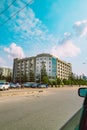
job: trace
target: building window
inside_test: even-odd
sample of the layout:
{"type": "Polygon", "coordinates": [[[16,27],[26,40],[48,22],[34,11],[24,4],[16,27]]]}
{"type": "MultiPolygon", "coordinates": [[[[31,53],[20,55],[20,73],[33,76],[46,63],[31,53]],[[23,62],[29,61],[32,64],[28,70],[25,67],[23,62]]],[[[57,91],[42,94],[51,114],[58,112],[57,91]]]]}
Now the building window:
{"type": "Polygon", "coordinates": [[[51,60],[51,58],[48,59],[51,60]]]}
{"type": "Polygon", "coordinates": [[[39,59],[36,59],[36,61],[39,61],[39,59]]]}

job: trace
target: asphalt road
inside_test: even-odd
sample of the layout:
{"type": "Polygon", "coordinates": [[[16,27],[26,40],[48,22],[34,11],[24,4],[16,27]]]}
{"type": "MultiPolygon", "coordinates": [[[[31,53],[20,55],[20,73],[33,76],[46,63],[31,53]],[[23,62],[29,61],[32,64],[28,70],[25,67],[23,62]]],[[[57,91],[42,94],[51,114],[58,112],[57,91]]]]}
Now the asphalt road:
{"type": "Polygon", "coordinates": [[[60,130],[60,129],[73,115],[74,114],[80,109],[82,105],[83,99],[78,96],[77,92],[77,88],[72,87],[68,88],[60,88],[54,89],[56,88],[43,90],[46,92],[33,94],[32,95],[16,96],[4,97],[0,97],[0,130],[60,130]]]}

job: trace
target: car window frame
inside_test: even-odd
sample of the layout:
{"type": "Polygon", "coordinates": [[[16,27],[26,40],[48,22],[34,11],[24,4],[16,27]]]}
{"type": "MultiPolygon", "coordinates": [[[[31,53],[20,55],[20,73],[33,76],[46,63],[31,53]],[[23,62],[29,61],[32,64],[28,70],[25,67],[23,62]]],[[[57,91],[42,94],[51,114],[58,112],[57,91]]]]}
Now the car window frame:
{"type": "Polygon", "coordinates": [[[87,127],[86,129],[84,128],[85,124],[86,122],[87,124],[86,120],[87,122],[87,94],[86,96],[83,103],[83,109],[82,107],[83,111],[82,109],[82,115],[80,120],[79,129],[80,130],[87,130],[87,127]]]}

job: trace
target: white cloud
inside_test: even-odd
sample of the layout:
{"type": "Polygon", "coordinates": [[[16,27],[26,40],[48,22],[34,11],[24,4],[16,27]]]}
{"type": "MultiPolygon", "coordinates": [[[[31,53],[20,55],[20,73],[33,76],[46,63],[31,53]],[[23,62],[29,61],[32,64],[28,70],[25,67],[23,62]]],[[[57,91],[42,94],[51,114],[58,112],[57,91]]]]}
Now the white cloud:
{"type": "MultiPolygon", "coordinates": [[[[30,44],[30,43],[36,45],[34,44],[38,44],[38,43],[42,45],[44,42],[44,45],[49,42],[50,44],[54,44],[52,43],[56,41],[54,40],[59,38],[54,38],[56,37],[51,34],[49,34],[49,32],[47,28],[42,22],[40,19],[36,18],[36,17],[34,12],[29,6],[25,8],[19,13],[14,17],[12,18],[12,22],[11,19],[8,23],[9,27],[10,30],[14,32],[14,34],[13,38],[17,40],[17,42],[27,43],[30,44]],[[50,40],[49,38],[50,36],[50,40]]],[[[25,6],[24,2],[21,0],[20,1],[22,7],[25,6]]],[[[12,14],[13,12],[14,15],[13,9],[12,9],[8,11],[12,14]]],[[[18,4],[16,0],[16,5],[14,6],[18,6],[19,5],[19,1],[18,4]]],[[[15,10],[15,7],[14,9],[15,10]]]]}
{"type": "Polygon", "coordinates": [[[20,46],[18,46],[14,43],[13,43],[8,47],[10,48],[6,48],[5,46],[4,51],[8,53],[8,57],[11,59],[16,58],[23,58],[25,56],[23,50],[20,46]]]}
{"type": "Polygon", "coordinates": [[[10,53],[10,49],[5,47],[4,50],[5,51],[8,53],[10,53]]]}
{"type": "Polygon", "coordinates": [[[71,37],[71,33],[69,32],[65,32],[64,35],[64,37],[71,37]]]}
{"type": "MultiPolygon", "coordinates": [[[[56,37],[51,34],[49,34],[48,28],[42,23],[40,19],[36,18],[34,11],[29,7],[29,6],[25,8],[19,13],[14,17],[13,17],[11,22],[11,19],[8,23],[9,27],[14,33],[14,40],[15,38],[17,42],[21,43],[21,42],[25,44],[27,43],[28,47],[32,48],[32,50],[35,50],[34,53],[36,50],[37,47],[37,50],[46,50],[48,53],[51,48],[52,48],[52,50],[52,51],[55,55],[57,54],[63,57],[64,56],[75,56],[80,53],[80,49],[72,43],[71,39],[75,39],[74,38],[72,34],[74,33],[65,32],[63,37],[58,38],[58,36],[56,37]],[[55,47],[51,47],[55,44],[55,47]],[[57,45],[60,44],[62,45],[57,45]]],[[[15,43],[9,46],[11,47],[8,48],[4,48],[4,49],[8,54],[9,58],[18,57],[24,57],[24,53],[21,47],[16,45],[15,43]],[[14,51],[18,49],[19,51],[14,51]]],[[[87,29],[86,27],[87,21],[85,20],[81,22],[81,21],[75,23],[74,26],[75,32],[82,36],[86,34],[87,29]],[[85,26],[82,26],[83,25],[85,26]]],[[[23,0],[18,0],[20,1],[16,1],[15,7],[14,9],[12,8],[9,9],[10,13],[14,13],[15,8],[19,7],[23,7],[25,5],[25,1],[23,0]]],[[[55,3],[53,8],[57,5],[55,3]]],[[[57,9],[56,11],[58,11],[57,9]]]]}
{"type": "Polygon", "coordinates": [[[64,58],[65,57],[73,57],[77,56],[80,52],[80,48],[79,48],[73,44],[71,40],[66,41],[64,44],[58,46],[54,46],[51,51],[51,54],[55,55],[55,56],[64,58]]]}
{"type": "Polygon", "coordinates": [[[86,35],[87,33],[87,20],[81,20],[83,21],[78,21],[74,23],[73,27],[76,34],[77,35],[82,37],[86,35]]]}

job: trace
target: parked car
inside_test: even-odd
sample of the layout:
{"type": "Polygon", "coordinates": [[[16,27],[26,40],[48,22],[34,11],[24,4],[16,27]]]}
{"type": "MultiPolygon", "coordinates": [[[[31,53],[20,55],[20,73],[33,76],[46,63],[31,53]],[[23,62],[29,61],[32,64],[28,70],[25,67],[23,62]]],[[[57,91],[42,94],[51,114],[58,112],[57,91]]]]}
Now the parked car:
{"type": "Polygon", "coordinates": [[[31,85],[34,83],[27,82],[25,83],[24,84],[23,82],[22,87],[28,88],[33,86],[31,85]]]}
{"type": "Polygon", "coordinates": [[[47,88],[47,84],[40,84],[39,83],[38,88],[47,88]]]}
{"type": "Polygon", "coordinates": [[[21,85],[19,83],[13,84],[15,83],[10,83],[10,88],[21,88],[21,85]]]}
{"type": "Polygon", "coordinates": [[[16,88],[16,85],[12,83],[10,83],[10,88],[16,88]]]}
{"type": "Polygon", "coordinates": [[[21,85],[18,83],[15,84],[17,88],[21,88],[21,85]]]}
{"type": "Polygon", "coordinates": [[[37,88],[39,85],[39,83],[34,83],[34,85],[33,83],[31,87],[33,88],[37,88]]]}
{"type": "Polygon", "coordinates": [[[0,90],[8,90],[10,86],[9,82],[0,82],[0,90]]]}

